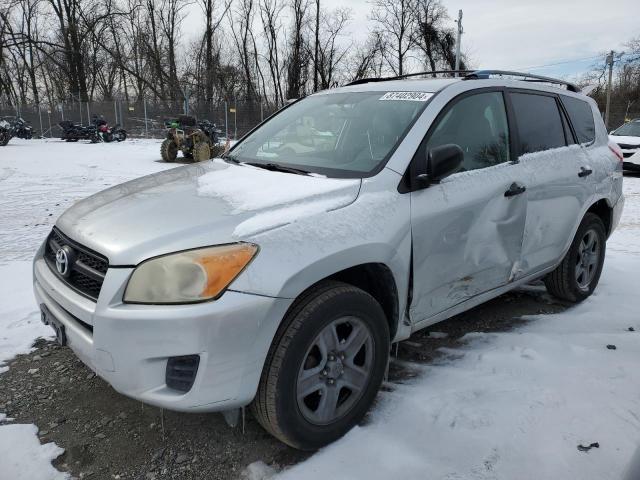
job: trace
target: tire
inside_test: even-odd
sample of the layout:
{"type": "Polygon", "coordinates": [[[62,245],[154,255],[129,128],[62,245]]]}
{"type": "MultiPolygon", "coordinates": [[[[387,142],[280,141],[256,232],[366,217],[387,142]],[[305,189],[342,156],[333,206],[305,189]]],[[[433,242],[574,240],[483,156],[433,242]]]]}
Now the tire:
{"type": "Polygon", "coordinates": [[[162,160],[170,163],[175,162],[177,155],[178,149],[177,151],[177,146],[174,141],[170,139],[166,139],[162,142],[160,151],[162,160]]]}
{"type": "Polygon", "coordinates": [[[388,324],[381,306],[371,295],[356,287],[336,281],[327,281],[317,285],[302,295],[294,304],[284,319],[275,336],[266,359],[256,396],[251,406],[252,413],[261,425],[270,433],[285,443],[297,449],[313,451],[340,438],[361,421],[373,402],[384,376],[388,360],[390,338],[388,324]],[[358,378],[361,386],[357,391],[349,388],[347,381],[358,378]],[[336,408],[328,409],[329,415],[324,416],[323,402],[332,406],[331,398],[335,401],[336,408]],[[320,338],[336,339],[331,349],[330,340],[320,349],[320,338]],[[299,382],[310,381],[309,393],[303,395],[304,384],[299,382]],[[320,336],[321,332],[330,332],[328,337],[320,336]],[[313,390],[317,383],[319,390],[313,390]]]}
{"type": "Polygon", "coordinates": [[[198,162],[210,159],[210,145],[206,142],[197,142],[192,149],[193,159],[194,162],[198,162]]]}
{"type": "Polygon", "coordinates": [[[118,143],[119,142],[125,141],[127,138],[127,133],[124,131],[120,131],[117,135],[116,139],[118,143]]]}
{"type": "Polygon", "coordinates": [[[606,234],[604,225],[600,217],[592,213],[586,213],[577,231],[569,250],[558,267],[544,278],[547,291],[552,295],[560,299],[575,303],[581,302],[592,294],[598,283],[603,266],[606,248],[606,234]]]}
{"type": "Polygon", "coordinates": [[[11,137],[7,134],[3,133],[1,134],[0,135],[0,146],[6,146],[8,143],[11,137]]]}
{"type": "Polygon", "coordinates": [[[225,147],[223,146],[217,145],[213,145],[211,149],[210,158],[216,158],[221,156],[225,151],[225,147]]]}

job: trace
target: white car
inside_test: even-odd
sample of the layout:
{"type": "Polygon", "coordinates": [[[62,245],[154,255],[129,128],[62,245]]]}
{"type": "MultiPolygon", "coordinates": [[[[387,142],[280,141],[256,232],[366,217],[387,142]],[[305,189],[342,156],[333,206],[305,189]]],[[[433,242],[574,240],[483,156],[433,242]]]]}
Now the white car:
{"type": "Polygon", "coordinates": [[[611,132],[609,138],[621,148],[624,158],[623,169],[631,171],[640,171],[640,157],[637,152],[640,152],[640,118],[638,118],[626,123],[617,129],[611,132]]]}

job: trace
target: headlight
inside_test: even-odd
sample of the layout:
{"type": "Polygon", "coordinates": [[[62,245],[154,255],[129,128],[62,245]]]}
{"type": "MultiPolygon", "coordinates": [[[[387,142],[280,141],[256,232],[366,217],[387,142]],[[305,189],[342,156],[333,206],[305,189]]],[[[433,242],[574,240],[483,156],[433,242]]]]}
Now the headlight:
{"type": "Polygon", "coordinates": [[[214,299],[220,296],[228,286],[239,274],[257,253],[258,247],[248,242],[204,248],[180,252],[150,259],[140,264],[134,271],[125,290],[124,303],[165,304],[194,303],[214,299]]]}

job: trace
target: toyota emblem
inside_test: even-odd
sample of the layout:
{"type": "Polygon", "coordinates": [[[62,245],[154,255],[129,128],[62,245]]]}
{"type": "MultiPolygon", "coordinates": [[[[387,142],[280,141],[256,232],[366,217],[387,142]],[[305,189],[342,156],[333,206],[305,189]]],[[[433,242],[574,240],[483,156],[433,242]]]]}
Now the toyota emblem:
{"type": "Polygon", "coordinates": [[[71,267],[72,253],[68,247],[64,246],[56,251],[56,268],[59,274],[66,277],[70,272],[71,267]]]}

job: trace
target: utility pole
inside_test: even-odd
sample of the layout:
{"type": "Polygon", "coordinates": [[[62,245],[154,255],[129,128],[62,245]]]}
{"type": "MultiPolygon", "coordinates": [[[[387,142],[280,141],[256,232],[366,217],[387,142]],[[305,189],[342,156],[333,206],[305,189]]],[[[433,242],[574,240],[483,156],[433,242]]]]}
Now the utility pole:
{"type": "Polygon", "coordinates": [[[316,7],[315,30],[315,42],[314,65],[314,73],[313,88],[314,92],[318,91],[318,65],[319,43],[319,38],[320,18],[319,20],[320,12],[320,0],[316,0],[316,7]]]}
{"type": "Polygon", "coordinates": [[[458,26],[457,30],[456,43],[456,47],[455,68],[456,72],[453,76],[458,77],[457,69],[458,71],[460,67],[461,38],[463,33],[463,29],[462,24],[463,12],[460,8],[458,15],[458,19],[456,22],[458,26]]]}
{"type": "Polygon", "coordinates": [[[609,127],[610,104],[612,85],[612,80],[614,57],[614,52],[612,49],[606,59],[609,69],[607,89],[606,103],[605,116],[605,125],[608,131],[609,127]]]}

